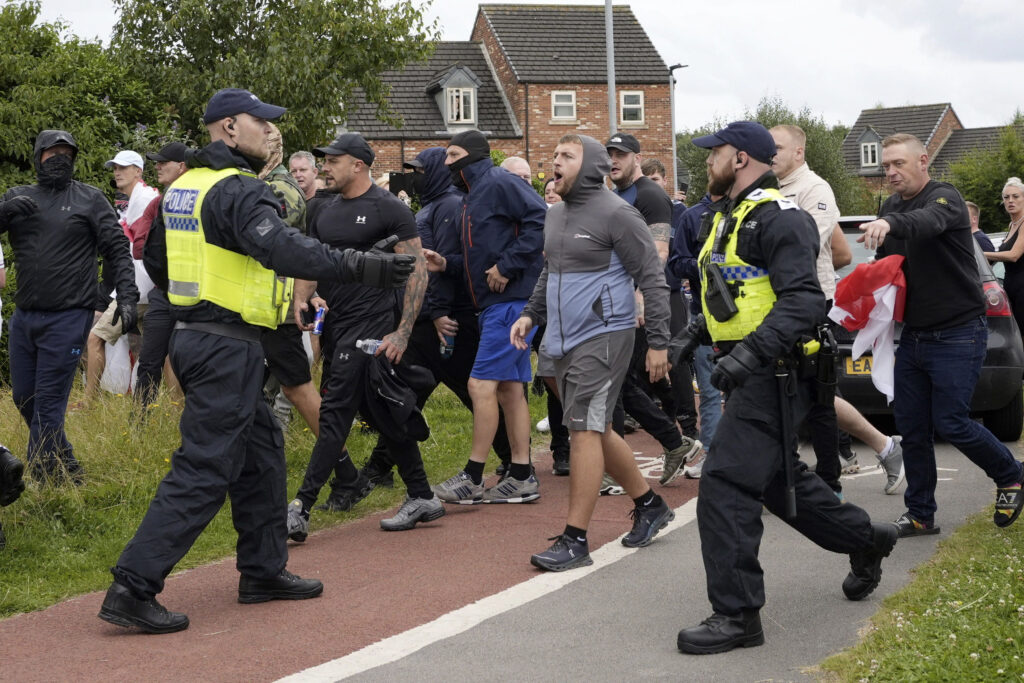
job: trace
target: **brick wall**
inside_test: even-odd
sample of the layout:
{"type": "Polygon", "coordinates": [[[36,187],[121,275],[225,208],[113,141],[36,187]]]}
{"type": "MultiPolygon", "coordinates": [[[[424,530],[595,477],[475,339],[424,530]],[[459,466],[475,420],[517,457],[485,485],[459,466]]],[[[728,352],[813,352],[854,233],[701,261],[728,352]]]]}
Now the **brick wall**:
{"type": "Polygon", "coordinates": [[[929,156],[929,160],[934,159],[936,155],[953,131],[959,129],[963,128],[950,106],[946,111],[930,141],[926,146],[926,150],[929,156]]]}
{"type": "MultiPolygon", "coordinates": [[[[400,141],[396,140],[368,140],[376,155],[372,168],[372,173],[375,179],[379,177],[386,172],[402,172],[402,162],[414,159],[418,153],[428,148],[438,146],[444,147],[448,145],[450,138],[429,140],[425,139],[400,141]]],[[[499,149],[509,156],[524,156],[523,142],[521,139],[490,139],[491,149],[499,149]]]]}

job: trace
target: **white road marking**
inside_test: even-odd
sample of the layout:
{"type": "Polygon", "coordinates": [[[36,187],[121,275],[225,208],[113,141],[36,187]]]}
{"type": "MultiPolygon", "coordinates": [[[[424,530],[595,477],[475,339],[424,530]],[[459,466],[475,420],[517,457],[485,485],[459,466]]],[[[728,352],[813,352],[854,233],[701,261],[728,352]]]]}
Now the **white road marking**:
{"type": "MultiPolygon", "coordinates": [[[[433,621],[385,639],[342,657],[280,679],[281,683],[312,683],[337,681],[401,659],[427,646],[462,633],[487,620],[545,596],[618,561],[641,549],[624,547],[617,538],[591,553],[594,565],[559,573],[542,573],[533,578],[441,616],[433,621]]],[[[664,536],[696,519],[697,497],[675,509],[676,517],[658,535],[664,536]]]]}

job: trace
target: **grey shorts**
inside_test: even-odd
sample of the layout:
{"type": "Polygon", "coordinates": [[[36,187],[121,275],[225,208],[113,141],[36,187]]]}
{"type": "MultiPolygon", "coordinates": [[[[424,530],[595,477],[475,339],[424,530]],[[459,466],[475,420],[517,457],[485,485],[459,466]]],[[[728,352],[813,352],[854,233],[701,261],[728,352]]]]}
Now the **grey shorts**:
{"type": "Polygon", "coordinates": [[[554,360],[555,374],[563,407],[564,417],[563,423],[569,430],[604,432],[607,424],[611,422],[614,408],[630,363],[635,334],[633,329],[605,333],[587,340],[573,348],[562,358],[554,360]]]}
{"type": "Polygon", "coordinates": [[[554,359],[548,355],[542,350],[538,350],[537,355],[537,362],[535,375],[539,377],[555,377],[556,375],[554,359]]]}

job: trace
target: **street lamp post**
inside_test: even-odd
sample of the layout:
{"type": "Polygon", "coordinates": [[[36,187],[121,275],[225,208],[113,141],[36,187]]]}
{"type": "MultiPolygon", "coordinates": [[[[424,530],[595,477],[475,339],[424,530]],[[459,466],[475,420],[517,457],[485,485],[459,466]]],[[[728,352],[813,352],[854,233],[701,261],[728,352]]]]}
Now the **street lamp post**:
{"type": "Polygon", "coordinates": [[[675,186],[674,191],[670,193],[673,197],[679,187],[677,146],[674,101],[674,95],[676,80],[673,73],[677,69],[687,68],[688,65],[678,63],[669,67],[670,103],[670,120],[672,139],[673,179],[675,186]]]}

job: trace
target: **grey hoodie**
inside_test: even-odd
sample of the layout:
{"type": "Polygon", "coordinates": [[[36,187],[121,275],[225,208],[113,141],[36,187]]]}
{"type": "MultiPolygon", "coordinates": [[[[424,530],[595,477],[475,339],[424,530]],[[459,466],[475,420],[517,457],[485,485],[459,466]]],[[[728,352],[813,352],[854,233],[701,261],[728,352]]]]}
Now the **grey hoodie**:
{"type": "Polygon", "coordinates": [[[580,135],[583,145],[582,167],[568,194],[547,212],[544,231],[545,265],[524,313],[537,324],[548,323],[541,349],[551,357],[560,358],[580,343],[603,333],[634,328],[635,324],[634,284],[644,295],[646,331],[650,348],[658,350],[666,349],[669,341],[669,291],[651,234],[641,214],[604,185],[604,178],[610,170],[610,159],[603,145],[593,138],[580,135]]]}

